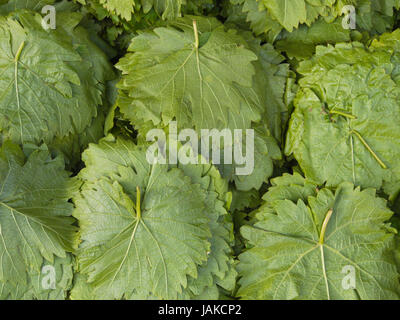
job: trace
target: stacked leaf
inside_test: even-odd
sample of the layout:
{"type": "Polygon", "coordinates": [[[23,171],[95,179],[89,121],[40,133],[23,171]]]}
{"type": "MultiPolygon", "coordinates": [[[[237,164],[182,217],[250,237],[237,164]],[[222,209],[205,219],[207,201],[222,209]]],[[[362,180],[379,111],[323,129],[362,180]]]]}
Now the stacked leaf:
{"type": "Polygon", "coordinates": [[[79,25],[82,17],[79,13],[61,12],[57,14],[57,30],[45,30],[42,26],[42,17],[37,13],[30,11],[17,11],[0,18],[0,41],[2,45],[0,53],[0,86],[2,94],[0,98],[0,139],[11,140],[19,144],[31,144],[38,145],[44,142],[52,149],[60,149],[66,152],[72,163],[79,160],[80,152],[87,146],[88,142],[97,141],[103,134],[105,113],[108,109],[105,94],[107,81],[114,77],[114,73],[105,54],[89,39],[89,33],[79,25]]]}
{"type": "Polygon", "coordinates": [[[400,0],[4,0],[0,0],[0,299],[160,299],[400,299],[400,238],[398,234],[400,197],[400,29],[396,30],[400,0]],[[55,17],[56,29],[45,25],[55,17]],[[65,168],[77,174],[73,179],[65,168]]]}
{"type": "Polygon", "coordinates": [[[118,43],[118,45],[124,48],[129,44],[129,40],[140,31],[159,25],[162,25],[164,20],[174,20],[185,13],[190,14],[206,14],[214,9],[216,5],[214,0],[125,0],[121,1],[109,0],[74,0],[80,3],[92,14],[99,20],[103,22],[104,30],[106,34],[105,36],[110,43],[114,44],[118,43]]]}
{"type": "Polygon", "coordinates": [[[72,217],[73,205],[68,202],[78,187],[75,180],[70,179],[68,174],[64,169],[64,161],[62,157],[52,158],[45,146],[35,151],[27,158],[17,145],[7,142],[0,149],[0,262],[0,299],[65,299],[72,283],[72,258],[70,254],[77,245],[76,228],[72,217]]]}
{"type": "Polygon", "coordinates": [[[240,262],[238,268],[240,275],[238,296],[244,299],[333,299],[337,300],[364,299],[399,299],[400,293],[399,274],[396,267],[394,234],[396,230],[387,223],[393,214],[387,207],[385,200],[377,197],[374,189],[361,190],[348,183],[341,184],[334,193],[326,188],[320,189],[313,183],[296,174],[273,179],[272,186],[263,198],[265,202],[257,212],[255,226],[243,226],[242,235],[247,239],[249,248],[239,256],[240,262]]]}
{"type": "Polygon", "coordinates": [[[30,1],[22,0],[4,0],[0,1],[0,14],[4,15],[22,9],[27,9],[39,12],[47,5],[52,5],[54,4],[56,0],[28,0],[30,1]]]}
{"type": "Polygon", "coordinates": [[[290,32],[304,24],[310,27],[318,18],[323,17],[326,21],[331,21],[341,14],[342,9],[344,5],[353,3],[351,0],[347,1],[325,0],[320,1],[300,0],[295,0],[291,1],[287,0],[230,0],[234,4],[243,4],[243,11],[247,14],[247,18],[256,34],[271,33],[273,39],[277,36],[281,30],[285,29],[290,32]]]}
{"type": "Polygon", "coordinates": [[[148,130],[155,127],[166,128],[172,120],[177,122],[178,130],[194,128],[200,137],[202,130],[240,130],[245,134],[247,130],[254,130],[255,142],[254,170],[252,174],[245,176],[236,175],[236,165],[220,167],[228,179],[235,181],[237,187],[242,190],[258,189],[265,180],[272,175],[273,161],[281,158],[280,151],[276,140],[281,140],[282,128],[287,112],[283,99],[288,71],[287,65],[281,65],[282,57],[276,53],[270,45],[260,46],[260,42],[247,33],[248,43],[236,30],[228,30],[214,18],[186,17],[171,23],[165,27],[142,33],[133,39],[126,56],[120,60],[116,67],[122,71],[122,78],[118,85],[120,92],[117,104],[121,113],[139,132],[139,136],[145,137],[148,130]]]}
{"type": "Polygon", "coordinates": [[[40,270],[32,270],[28,272],[28,283],[23,285],[9,282],[0,282],[0,300],[64,300],[68,298],[69,292],[72,287],[73,277],[73,256],[68,254],[66,258],[60,258],[56,257],[52,263],[44,262],[40,270]]]}
{"type": "Polygon", "coordinates": [[[316,55],[311,59],[300,64],[298,71],[303,77],[299,82],[300,89],[294,102],[295,109],[291,119],[287,136],[286,155],[293,154],[307,178],[322,184],[326,182],[328,186],[336,186],[345,180],[363,188],[370,187],[378,189],[383,188],[385,192],[393,198],[397,195],[400,189],[400,168],[398,160],[400,156],[399,140],[400,136],[400,125],[398,120],[400,116],[400,81],[398,67],[400,52],[398,42],[400,38],[400,30],[390,34],[386,34],[367,47],[359,43],[341,44],[325,47],[318,47],[316,55]]]}
{"type": "Polygon", "coordinates": [[[198,13],[204,8],[213,6],[213,0],[202,0],[198,1],[190,0],[129,0],[118,1],[110,0],[79,0],[77,1],[83,4],[87,4],[99,10],[99,6],[103,7],[109,14],[118,16],[127,21],[131,21],[135,15],[142,13],[147,14],[153,9],[162,20],[173,20],[182,16],[182,12],[186,12],[192,10],[198,13]]]}
{"type": "Polygon", "coordinates": [[[400,1],[396,0],[386,1],[364,0],[324,0],[320,1],[302,0],[231,0],[232,5],[240,5],[253,32],[257,35],[264,35],[271,42],[276,42],[277,48],[287,53],[290,58],[294,57],[300,59],[312,57],[316,45],[351,41],[352,37],[359,39],[361,35],[350,30],[350,19],[354,20],[356,30],[370,34],[382,33],[392,29],[396,21],[393,9],[400,9],[400,1]],[[349,27],[343,28],[343,23],[349,27]],[[350,18],[349,13],[355,14],[350,18]]]}
{"type": "Polygon", "coordinates": [[[230,245],[233,240],[232,229],[226,210],[230,198],[226,181],[222,180],[216,168],[210,165],[184,165],[172,166],[157,164],[150,165],[146,158],[146,145],[138,146],[128,139],[121,137],[115,138],[110,135],[97,145],[92,144],[83,156],[86,166],[81,172],[79,176],[83,183],[80,194],[74,198],[76,209],[74,215],[79,221],[82,242],[78,254],[79,269],[81,273],[70,296],[74,299],[130,299],[159,299],[218,298],[220,286],[229,291],[234,290],[236,274],[234,269],[230,245]]]}

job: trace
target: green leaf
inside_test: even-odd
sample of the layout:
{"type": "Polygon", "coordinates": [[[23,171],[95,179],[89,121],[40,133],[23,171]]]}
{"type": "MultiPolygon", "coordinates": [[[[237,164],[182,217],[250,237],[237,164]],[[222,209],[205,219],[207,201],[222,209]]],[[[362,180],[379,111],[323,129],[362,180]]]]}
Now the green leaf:
{"type": "Polygon", "coordinates": [[[400,2],[396,0],[387,1],[383,0],[376,1],[368,0],[294,0],[231,0],[232,4],[240,5],[244,14],[246,14],[251,30],[257,35],[262,35],[266,37],[267,41],[272,43],[277,41],[277,48],[286,52],[290,58],[294,57],[298,59],[309,58],[315,52],[315,45],[350,41],[350,34],[355,39],[361,37],[360,31],[370,35],[380,34],[392,30],[395,26],[396,16],[393,11],[400,8],[400,2]],[[345,18],[343,8],[347,5],[354,6],[356,11],[356,30],[347,30],[342,27],[342,23],[345,18]]]}
{"type": "MultiPolygon", "coordinates": [[[[233,262],[230,257],[230,249],[228,243],[230,236],[229,224],[225,219],[226,211],[223,206],[226,197],[227,187],[214,167],[188,165],[175,168],[160,164],[148,165],[145,146],[139,147],[125,139],[110,136],[101,141],[99,145],[93,145],[83,154],[86,168],[82,170],[80,176],[84,183],[80,195],[74,199],[77,208],[74,215],[78,218],[81,229],[82,244],[78,256],[80,271],[88,276],[88,282],[97,298],[112,298],[143,299],[154,298],[167,299],[188,298],[198,295],[208,287],[214,287],[219,278],[225,279],[231,271],[230,266],[233,262]],[[138,198],[140,193],[140,206],[138,198]]],[[[75,294],[78,299],[81,295],[82,289],[77,289],[75,294]]]]}
{"type": "MultiPolygon", "coordinates": [[[[250,174],[242,175],[236,175],[236,169],[244,166],[235,163],[233,164],[223,164],[223,149],[221,152],[221,164],[217,165],[221,172],[224,178],[234,181],[238,190],[243,191],[248,191],[252,189],[260,189],[263,183],[268,181],[268,178],[272,176],[274,167],[274,160],[281,160],[281,152],[275,139],[270,133],[266,124],[255,124],[252,129],[254,130],[254,166],[253,170],[250,174]]],[[[242,150],[246,150],[246,139],[243,139],[243,143],[242,150]]]]}
{"type": "Polygon", "coordinates": [[[263,1],[264,6],[268,9],[273,17],[286,29],[291,32],[294,28],[298,28],[299,24],[307,22],[307,17],[306,2],[303,0],[270,0],[266,1],[263,1]]]}
{"type": "MultiPolygon", "coordinates": [[[[86,185],[81,192],[81,197],[75,200],[78,208],[75,215],[80,221],[82,238],[85,242],[79,255],[79,260],[83,272],[89,273],[89,282],[94,281],[95,285],[105,291],[110,290],[116,298],[121,298],[127,292],[136,290],[145,293],[154,293],[158,296],[169,298],[174,298],[182,285],[186,285],[186,274],[196,276],[196,265],[206,260],[206,253],[209,248],[209,244],[206,240],[209,233],[207,217],[201,216],[202,198],[197,196],[198,190],[190,188],[185,188],[184,180],[176,171],[165,175],[165,183],[162,187],[169,190],[161,197],[160,186],[151,186],[154,182],[150,177],[147,186],[142,187],[146,192],[146,197],[143,202],[143,218],[138,213],[138,209],[134,212],[134,204],[118,183],[102,179],[92,184],[86,185]],[[168,207],[167,199],[181,204],[178,208],[168,207]],[[182,203],[183,197],[194,198],[195,193],[197,200],[190,201],[190,205],[182,203]],[[190,236],[190,245],[184,241],[190,236]],[[91,223],[96,218],[96,223],[91,223]]],[[[153,173],[156,177],[164,172],[154,169],[153,173]]]]}
{"type": "Polygon", "coordinates": [[[54,264],[44,263],[40,271],[40,272],[32,270],[28,273],[29,280],[26,285],[14,285],[9,282],[0,282],[0,300],[63,300],[67,299],[69,289],[71,289],[73,276],[73,270],[72,265],[73,259],[71,255],[67,255],[66,259],[55,257],[54,264]],[[55,281],[54,288],[51,281],[53,276],[55,281]]]}
{"type": "Polygon", "coordinates": [[[173,20],[181,16],[181,6],[187,1],[183,0],[152,0],[155,11],[164,19],[167,20],[173,20]]]}
{"type": "Polygon", "coordinates": [[[120,90],[118,105],[125,119],[129,120],[139,131],[139,136],[144,137],[147,130],[155,126],[165,128],[171,120],[177,120],[178,129],[194,128],[200,133],[202,129],[253,129],[255,133],[255,170],[248,176],[236,176],[235,172],[236,164],[232,165],[226,164],[218,166],[225,178],[234,181],[240,190],[258,189],[273,173],[273,161],[281,159],[281,154],[275,139],[282,141],[282,129],[286,124],[288,113],[283,101],[286,83],[289,71],[287,65],[282,64],[283,58],[269,45],[261,46],[259,41],[250,34],[243,32],[239,34],[232,30],[226,31],[216,20],[192,17],[197,20],[198,41],[199,47],[196,47],[196,34],[190,18],[180,20],[172,25],[176,28],[156,28],[153,34],[146,33],[134,39],[130,50],[136,52],[127,54],[117,65],[123,72],[123,77],[119,84],[120,90]],[[261,116],[267,120],[267,124],[253,123],[261,121],[261,116]]]}
{"type": "Polygon", "coordinates": [[[257,58],[251,51],[245,48],[244,40],[233,32],[227,32],[216,20],[197,17],[180,20],[172,27],[155,29],[153,33],[144,33],[134,39],[127,54],[116,66],[124,73],[119,88],[128,94],[129,100],[119,103],[121,111],[134,125],[136,121],[151,121],[156,125],[162,123],[166,125],[175,118],[180,128],[212,129],[230,128],[234,129],[249,128],[252,121],[260,121],[260,113],[258,101],[251,87],[254,69],[251,63],[257,58]],[[197,30],[193,28],[192,19],[197,21],[197,30]]]}
{"type": "Polygon", "coordinates": [[[393,29],[395,25],[396,19],[395,15],[393,11],[400,8],[400,0],[388,0],[367,1],[363,0],[358,2],[360,2],[357,7],[357,25],[359,29],[363,30],[368,31],[372,34],[380,33],[380,34],[393,29]]]}
{"type": "Polygon", "coordinates": [[[257,55],[257,61],[253,62],[256,72],[253,82],[253,88],[256,92],[256,95],[260,97],[260,102],[263,107],[263,118],[267,123],[266,127],[271,133],[279,143],[283,140],[283,132],[289,118],[289,114],[287,106],[284,102],[284,96],[289,75],[289,64],[283,63],[284,57],[277,52],[272,45],[268,44],[261,45],[259,39],[255,39],[247,34],[245,35],[250,49],[257,55]]]}
{"type": "Polygon", "coordinates": [[[1,258],[0,269],[0,282],[9,282],[13,285],[26,285],[29,278],[28,274],[39,272],[44,260],[53,263],[55,255],[62,258],[66,257],[66,252],[73,252],[77,245],[76,228],[73,226],[74,220],[71,216],[73,207],[68,201],[77,190],[78,186],[76,180],[72,180],[64,169],[64,160],[60,157],[52,159],[46,149],[34,151],[26,160],[21,150],[13,144],[6,142],[0,150],[0,254],[1,258]]]}
{"type": "Polygon", "coordinates": [[[384,188],[386,193],[394,197],[399,189],[400,166],[397,160],[400,155],[400,149],[397,141],[400,136],[400,127],[397,120],[400,115],[399,97],[400,93],[397,76],[398,71],[395,62],[398,58],[399,53],[395,39],[399,39],[400,33],[396,32],[390,35],[386,35],[372,44],[369,49],[358,43],[348,44],[339,44],[334,47],[318,47],[316,55],[310,60],[301,63],[298,72],[304,76],[300,81],[300,89],[294,102],[295,109],[290,122],[285,151],[287,155],[294,154],[306,176],[320,184],[326,182],[328,186],[336,186],[345,180],[363,187],[384,188]]]}
{"type": "Polygon", "coordinates": [[[99,0],[100,4],[102,4],[107,10],[120,16],[124,19],[130,21],[132,17],[132,14],[135,10],[135,0],[99,0]]]}
{"type": "Polygon", "coordinates": [[[260,34],[264,33],[268,35],[270,41],[274,41],[276,37],[283,28],[290,32],[304,24],[309,26],[321,16],[330,21],[340,15],[342,7],[347,4],[352,4],[351,0],[350,1],[322,0],[317,1],[299,0],[230,0],[234,3],[238,3],[243,5],[243,11],[247,13],[247,19],[250,23],[253,30],[256,34],[260,34]]]}
{"type": "Polygon", "coordinates": [[[55,1],[56,0],[28,0],[30,1],[24,0],[6,0],[0,3],[0,14],[4,15],[20,9],[24,9],[33,10],[39,12],[47,5],[53,5],[55,1]]]}
{"type": "Polygon", "coordinates": [[[272,42],[280,32],[281,32],[282,28],[281,24],[277,21],[273,19],[269,11],[264,7],[263,3],[257,0],[243,0],[243,10],[247,15],[247,20],[250,24],[251,28],[256,35],[266,34],[270,34],[269,38],[272,42]]]}
{"type": "Polygon", "coordinates": [[[247,208],[253,208],[257,207],[260,203],[261,198],[258,191],[253,189],[254,190],[246,191],[239,191],[233,188],[232,193],[232,202],[230,207],[230,211],[232,212],[245,210],[247,208]]]}
{"type": "Polygon", "coordinates": [[[56,17],[60,27],[55,30],[45,31],[41,26],[41,16],[32,12],[23,12],[14,17],[4,18],[0,16],[0,40],[2,44],[0,51],[0,72],[2,76],[0,82],[0,88],[2,92],[0,96],[0,132],[4,139],[9,139],[17,143],[32,143],[39,144],[43,141],[50,145],[56,137],[63,138],[71,134],[81,134],[92,122],[93,118],[97,116],[97,106],[101,104],[106,81],[113,77],[113,72],[107,58],[88,38],[88,34],[81,27],[77,26],[81,18],[80,14],[60,12],[56,17]]]}
{"type": "Polygon", "coordinates": [[[235,287],[237,274],[235,268],[230,246],[234,242],[233,233],[233,224],[226,210],[226,206],[231,196],[228,192],[228,183],[222,179],[218,171],[214,166],[208,165],[198,165],[188,164],[178,166],[185,174],[191,178],[192,183],[200,184],[204,190],[208,190],[211,195],[216,193],[218,201],[207,201],[207,212],[216,212],[219,216],[217,221],[210,220],[210,230],[212,234],[210,241],[211,245],[207,261],[202,264],[199,268],[197,278],[189,278],[188,288],[185,292],[189,298],[204,299],[204,295],[206,290],[209,299],[218,299],[218,285],[229,291],[233,291],[235,287]]]}
{"type": "Polygon", "coordinates": [[[341,19],[337,19],[331,23],[327,23],[324,19],[320,19],[309,27],[305,26],[301,26],[296,30],[290,33],[286,31],[282,32],[276,42],[276,47],[278,50],[286,52],[290,58],[305,59],[311,58],[315,51],[316,45],[324,45],[342,42],[347,42],[351,41],[351,35],[350,31],[343,28],[341,19]]]}
{"type": "MultiPolygon", "coordinates": [[[[240,262],[238,268],[240,276],[238,296],[244,299],[330,299],[338,300],[347,299],[399,299],[400,290],[399,277],[394,260],[394,236],[388,229],[386,223],[392,215],[384,200],[376,197],[374,189],[363,190],[355,189],[349,182],[339,186],[334,194],[328,189],[319,190],[315,195],[309,195],[305,201],[300,198],[277,200],[280,196],[266,194],[267,199],[272,196],[276,201],[265,205],[257,214],[255,226],[242,226],[242,235],[248,240],[250,248],[239,256],[240,262]],[[347,270],[352,270],[350,277],[354,276],[354,288],[347,287],[349,274],[347,270]]],[[[292,196],[298,193],[296,185],[294,190],[289,184],[285,188],[292,196]]],[[[286,177],[293,181],[299,179],[286,177]]]]}
{"type": "Polygon", "coordinates": [[[135,20],[138,21],[144,16],[153,12],[161,20],[174,20],[182,16],[182,12],[193,14],[199,14],[208,9],[212,9],[215,5],[213,0],[75,0],[87,6],[93,10],[95,14],[100,20],[104,19],[104,16],[109,15],[114,22],[123,23],[127,22],[133,26],[135,24],[135,20]]]}

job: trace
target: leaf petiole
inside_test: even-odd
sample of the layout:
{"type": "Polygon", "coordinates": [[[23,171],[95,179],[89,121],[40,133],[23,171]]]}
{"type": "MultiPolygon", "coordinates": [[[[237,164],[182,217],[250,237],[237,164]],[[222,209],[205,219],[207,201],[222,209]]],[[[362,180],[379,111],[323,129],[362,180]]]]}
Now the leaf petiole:
{"type": "Polygon", "coordinates": [[[372,149],[364,139],[361,135],[360,133],[353,129],[350,133],[350,134],[353,133],[357,136],[362,143],[376,160],[383,169],[387,169],[387,167],[384,163],[372,149]]]}
{"type": "Polygon", "coordinates": [[[197,50],[199,47],[199,38],[197,24],[196,20],[193,20],[194,35],[195,37],[195,46],[197,50]]]}
{"type": "Polygon", "coordinates": [[[353,115],[342,111],[334,110],[330,110],[329,113],[331,114],[335,114],[340,115],[347,118],[352,119],[357,119],[357,117],[353,115]]]}
{"type": "Polygon", "coordinates": [[[327,214],[323,222],[323,224],[321,230],[319,242],[320,246],[321,245],[324,243],[324,239],[327,226],[330,219],[332,215],[333,211],[333,209],[330,209],[327,213],[327,214]]]}
{"type": "Polygon", "coordinates": [[[16,55],[15,56],[15,60],[13,61],[18,62],[23,49],[25,45],[25,41],[23,41],[17,51],[16,55]]]}
{"type": "Polygon", "coordinates": [[[139,186],[138,185],[136,189],[137,191],[137,196],[136,207],[137,219],[140,220],[141,218],[141,195],[139,186]]]}

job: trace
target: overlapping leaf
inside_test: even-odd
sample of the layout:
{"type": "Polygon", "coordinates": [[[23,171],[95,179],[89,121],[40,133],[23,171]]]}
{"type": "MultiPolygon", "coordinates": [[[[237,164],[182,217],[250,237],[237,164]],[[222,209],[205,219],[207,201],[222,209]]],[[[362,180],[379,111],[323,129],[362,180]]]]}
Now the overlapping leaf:
{"type": "Polygon", "coordinates": [[[332,20],[341,14],[342,8],[347,4],[353,4],[354,1],[350,0],[346,1],[326,0],[319,1],[299,0],[290,1],[286,0],[231,0],[235,4],[243,4],[243,11],[247,13],[247,17],[256,33],[259,34],[263,32],[266,33],[272,31],[277,35],[283,28],[291,32],[302,24],[310,25],[320,17],[324,17],[328,20],[332,20]]]}
{"type": "Polygon", "coordinates": [[[367,48],[358,43],[348,44],[339,44],[334,47],[319,47],[314,58],[301,64],[298,70],[304,77],[300,81],[300,90],[295,100],[295,110],[292,116],[287,137],[286,154],[294,154],[306,176],[320,184],[326,182],[330,186],[336,186],[346,180],[363,187],[383,188],[393,198],[399,190],[400,167],[397,160],[400,155],[400,150],[397,142],[400,136],[400,126],[397,120],[400,114],[399,96],[400,92],[396,63],[399,53],[397,43],[400,33],[396,31],[383,37],[367,48]]]}
{"type": "Polygon", "coordinates": [[[109,14],[118,16],[129,22],[138,18],[137,15],[147,14],[153,9],[162,20],[173,20],[182,16],[182,12],[197,13],[208,6],[214,6],[214,0],[75,0],[85,5],[89,5],[95,8],[100,5],[109,12],[109,14]]]}
{"type": "Polygon", "coordinates": [[[240,5],[253,32],[257,35],[264,35],[271,42],[277,41],[277,48],[285,52],[292,58],[302,59],[311,57],[317,45],[323,45],[353,40],[358,40],[363,36],[358,32],[365,32],[372,35],[383,33],[390,30],[394,27],[396,20],[394,9],[399,9],[400,5],[399,0],[383,1],[359,0],[347,0],[343,1],[329,0],[319,1],[297,0],[293,1],[285,0],[231,0],[233,5],[240,5]],[[346,6],[354,7],[356,28],[357,32],[343,27],[343,21],[348,24],[349,18],[344,14],[349,12],[346,6]]]}
{"type": "Polygon", "coordinates": [[[28,275],[29,279],[26,285],[19,284],[15,285],[10,282],[0,282],[0,300],[65,300],[68,296],[68,291],[72,288],[73,272],[73,259],[71,255],[69,255],[65,258],[60,258],[56,257],[53,264],[44,262],[40,271],[31,270],[28,275]]]}
{"type": "Polygon", "coordinates": [[[275,140],[282,140],[282,131],[288,115],[284,102],[284,95],[288,72],[288,66],[281,63],[283,58],[269,45],[262,45],[249,34],[238,35],[234,30],[227,31],[216,20],[194,17],[180,20],[168,28],[156,28],[154,33],[146,33],[134,39],[130,49],[134,53],[128,53],[117,65],[123,72],[123,77],[119,85],[121,89],[118,105],[123,115],[138,129],[143,137],[147,129],[153,126],[166,127],[171,120],[177,120],[178,129],[195,128],[200,135],[202,129],[230,129],[253,129],[255,134],[254,171],[245,176],[236,176],[234,171],[237,166],[223,165],[221,170],[226,178],[234,181],[239,189],[246,190],[259,187],[272,173],[274,160],[280,159],[280,152],[275,140]],[[253,124],[262,119],[268,123],[253,124]],[[193,26],[192,19],[196,21],[197,29],[193,26]]]}
{"type": "Polygon", "coordinates": [[[17,15],[8,18],[0,17],[0,36],[2,45],[0,53],[0,71],[2,75],[0,82],[0,86],[2,93],[0,97],[0,133],[4,139],[10,139],[18,143],[39,143],[43,141],[50,144],[57,138],[63,138],[71,134],[79,134],[88,128],[98,113],[97,107],[102,103],[102,94],[104,94],[106,81],[114,76],[106,56],[89,40],[87,32],[77,25],[81,18],[79,14],[61,13],[57,16],[60,26],[57,30],[45,31],[41,25],[41,16],[31,12],[21,12],[17,15]]]}
{"type": "Polygon", "coordinates": [[[46,149],[34,151],[26,161],[23,154],[17,146],[7,142],[2,147],[0,151],[0,255],[0,283],[25,288],[32,280],[31,275],[40,273],[42,265],[46,260],[50,265],[56,256],[63,258],[77,246],[76,235],[77,228],[73,226],[74,220],[71,216],[73,207],[68,201],[77,190],[76,181],[70,179],[68,174],[64,169],[64,163],[62,158],[52,159],[46,149]]]}
{"type": "Polygon", "coordinates": [[[245,48],[243,39],[233,32],[227,32],[217,20],[197,17],[198,30],[194,29],[191,19],[180,20],[174,27],[164,28],[156,28],[153,33],[146,33],[139,36],[134,39],[129,49],[129,53],[116,65],[123,73],[123,77],[118,87],[129,95],[129,100],[120,105],[121,110],[133,124],[136,119],[150,121],[156,125],[161,122],[165,125],[175,118],[179,128],[190,128],[194,126],[197,130],[204,129],[219,129],[226,128],[231,129],[250,128],[251,121],[258,121],[260,117],[260,110],[257,99],[251,87],[254,68],[251,63],[258,58],[251,51],[245,48]]]}
{"type": "Polygon", "coordinates": [[[387,225],[387,221],[392,215],[384,200],[376,197],[374,189],[361,190],[348,183],[341,184],[335,194],[327,189],[306,188],[307,182],[298,177],[287,176],[275,179],[275,185],[265,196],[266,203],[256,214],[256,222],[254,226],[244,226],[241,233],[249,242],[250,248],[240,255],[239,272],[241,276],[238,296],[244,299],[399,299],[400,290],[399,277],[394,258],[395,247],[393,230],[387,225]]]}
{"type": "MultiPolygon", "coordinates": [[[[77,208],[75,214],[80,223],[83,242],[78,257],[81,272],[87,275],[89,284],[93,289],[93,295],[98,298],[162,298],[166,299],[187,298],[198,295],[210,287],[214,287],[219,279],[226,280],[226,275],[232,273],[229,243],[230,239],[229,223],[225,222],[226,211],[223,206],[227,189],[215,168],[190,165],[180,168],[171,168],[167,165],[149,165],[146,159],[146,151],[123,138],[114,139],[110,136],[98,145],[92,145],[84,155],[86,167],[81,173],[81,177],[84,182],[80,196],[74,198],[77,208]],[[141,204],[139,210],[138,193],[138,189],[141,195],[141,204]]],[[[75,298],[81,297],[85,286],[80,283],[80,288],[72,290],[75,298]]]]}
{"type": "Polygon", "coordinates": [[[20,9],[26,9],[33,10],[39,12],[47,5],[53,5],[55,2],[55,0],[28,0],[30,1],[24,0],[4,0],[0,2],[0,14],[8,14],[8,13],[16,11],[20,9]]]}

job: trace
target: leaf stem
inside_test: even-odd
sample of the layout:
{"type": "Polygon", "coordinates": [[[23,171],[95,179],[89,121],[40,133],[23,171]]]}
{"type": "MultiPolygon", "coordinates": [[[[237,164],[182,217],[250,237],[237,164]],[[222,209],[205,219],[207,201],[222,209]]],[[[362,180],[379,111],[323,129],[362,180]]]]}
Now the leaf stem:
{"type": "Polygon", "coordinates": [[[342,111],[334,110],[330,110],[329,113],[332,114],[337,114],[345,117],[351,119],[357,119],[357,117],[353,115],[342,111]]]}
{"type": "Polygon", "coordinates": [[[141,218],[141,194],[139,186],[138,185],[136,189],[137,191],[137,196],[136,207],[137,219],[140,220],[141,218]]]}
{"type": "Polygon", "coordinates": [[[352,168],[353,182],[354,186],[356,183],[355,166],[354,147],[354,139],[353,135],[350,135],[351,154],[352,158],[352,168]]]}
{"type": "Polygon", "coordinates": [[[15,56],[15,60],[13,61],[18,62],[23,49],[25,45],[25,41],[23,41],[20,46],[15,56]]]}
{"type": "Polygon", "coordinates": [[[330,219],[332,215],[333,211],[333,209],[330,209],[327,213],[322,226],[320,236],[319,243],[321,246],[324,242],[324,239],[327,226],[330,219]]]}
{"type": "Polygon", "coordinates": [[[21,142],[24,143],[23,133],[23,129],[21,115],[21,108],[20,97],[19,88],[18,73],[18,69],[19,59],[23,49],[25,45],[25,41],[23,41],[17,51],[14,61],[14,67],[15,87],[18,111],[20,130],[21,142]]]}
{"type": "Polygon", "coordinates": [[[376,160],[383,169],[387,169],[387,167],[384,163],[372,149],[364,139],[361,135],[360,133],[353,129],[350,133],[354,133],[359,139],[362,143],[376,160]]]}
{"type": "Polygon", "coordinates": [[[195,37],[195,46],[197,50],[199,47],[199,38],[197,25],[197,21],[195,20],[193,20],[194,35],[195,37]]]}

